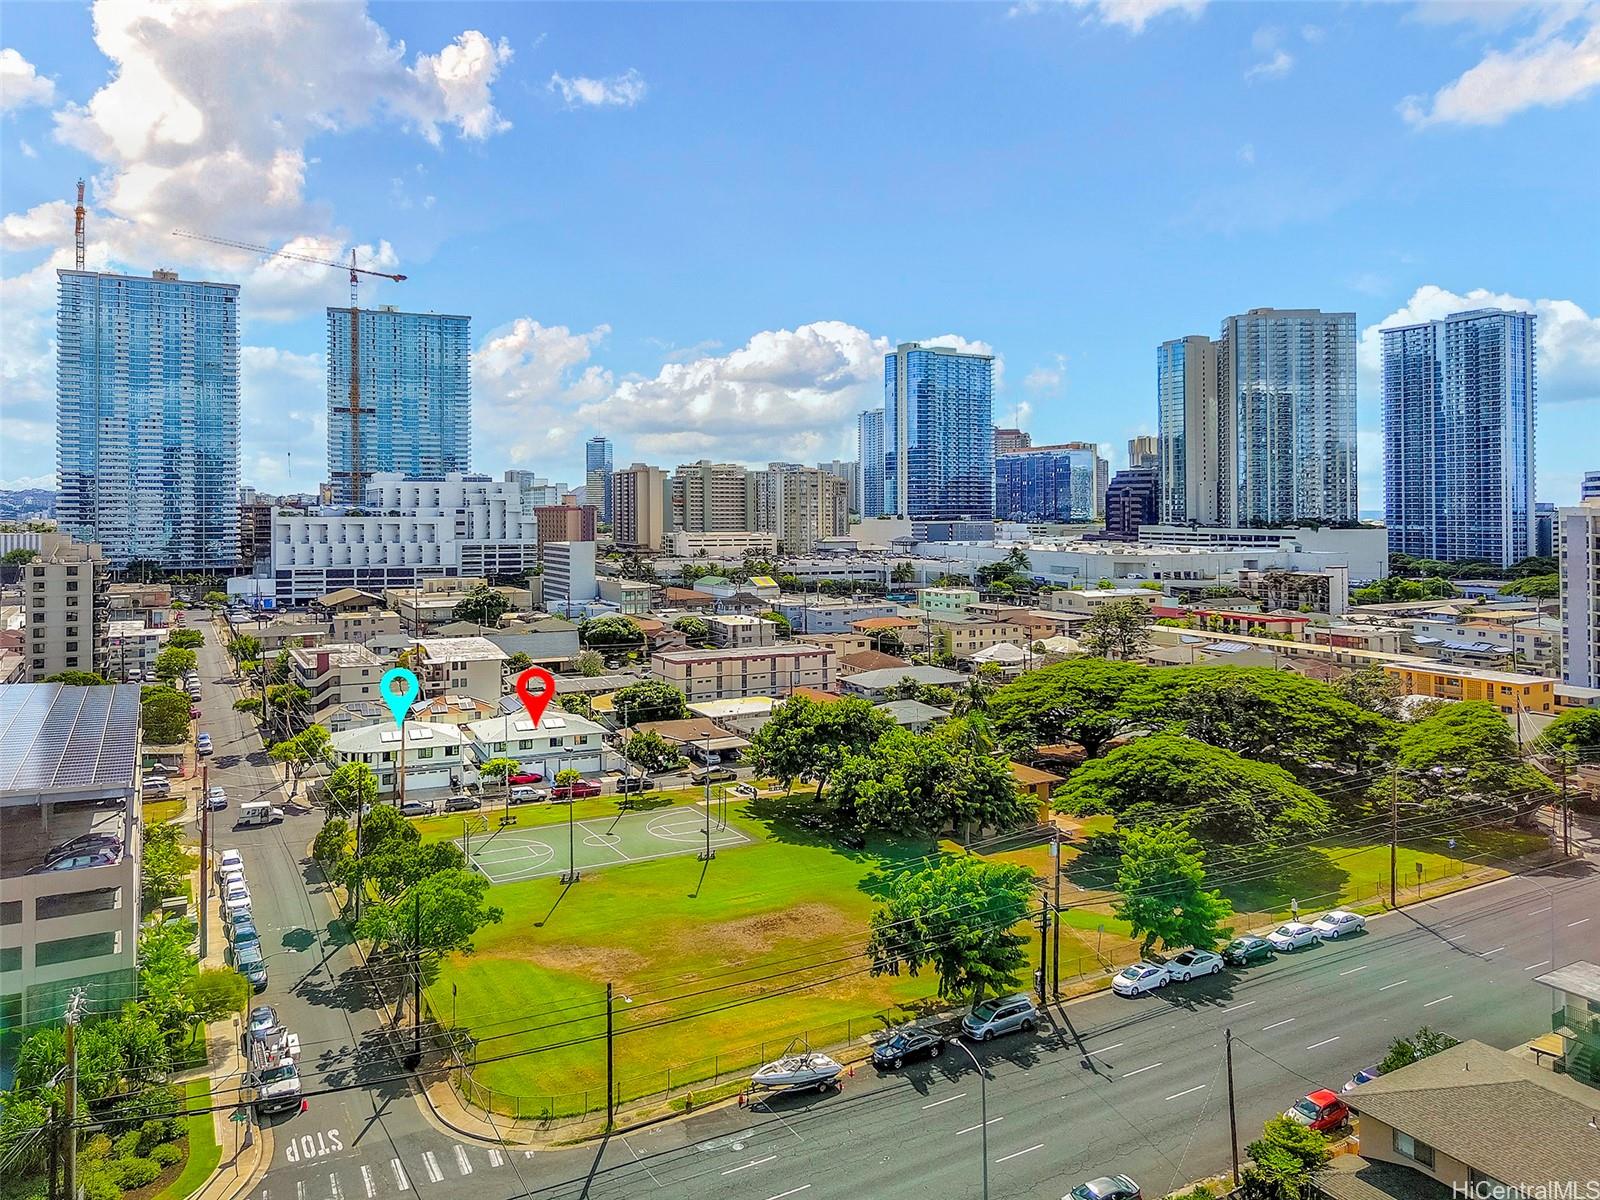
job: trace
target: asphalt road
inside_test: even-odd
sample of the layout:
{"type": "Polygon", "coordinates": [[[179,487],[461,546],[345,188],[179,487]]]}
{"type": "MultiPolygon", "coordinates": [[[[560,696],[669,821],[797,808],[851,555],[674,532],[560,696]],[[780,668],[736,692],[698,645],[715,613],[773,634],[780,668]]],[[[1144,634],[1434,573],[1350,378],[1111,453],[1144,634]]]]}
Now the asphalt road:
{"type": "MultiPolygon", "coordinates": [[[[1340,1087],[1353,1071],[1380,1058],[1391,1040],[1424,1024],[1507,1047],[1549,1030],[1550,995],[1531,980],[1551,963],[1600,953],[1600,874],[1582,862],[1538,875],[1515,878],[1373,920],[1367,933],[1132,1001],[1104,995],[1053,1010],[1053,1028],[974,1049],[986,1064],[990,1196],[1057,1197],[1085,1178],[1122,1170],[1153,1196],[1226,1167],[1230,1158],[1222,1032],[1232,1027],[1241,1147],[1274,1115],[1317,1086],[1340,1087]]],[[[307,1112],[276,1121],[274,1158],[257,1200],[366,1200],[394,1196],[562,1197],[760,1200],[874,1197],[889,1200],[979,1196],[983,1147],[980,1075],[954,1047],[938,1060],[884,1076],[860,1067],[836,1095],[776,1099],[767,1107],[721,1108],[575,1150],[536,1152],[490,1147],[444,1133],[423,1117],[410,1087],[402,1082],[311,1097],[307,1112]]],[[[262,829],[221,830],[215,844],[242,849],[272,980],[265,996],[302,1040],[308,1090],[399,1074],[395,1048],[381,1033],[352,951],[329,934],[329,907],[303,854],[321,819],[307,812],[262,829]]],[[[204,722],[217,744],[211,779],[228,787],[233,813],[240,798],[281,789],[281,779],[222,684],[226,658],[209,640],[201,655],[204,722]]]]}

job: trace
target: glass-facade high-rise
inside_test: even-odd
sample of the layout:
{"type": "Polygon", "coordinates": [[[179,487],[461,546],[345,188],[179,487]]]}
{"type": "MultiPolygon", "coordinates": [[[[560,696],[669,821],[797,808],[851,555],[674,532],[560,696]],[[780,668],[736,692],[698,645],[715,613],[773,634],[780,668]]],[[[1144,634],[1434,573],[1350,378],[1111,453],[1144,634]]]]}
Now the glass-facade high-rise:
{"type": "Polygon", "coordinates": [[[884,480],[884,513],[916,520],[988,520],[994,517],[994,464],[992,410],[992,356],[906,342],[885,357],[884,480]]]}
{"type": "Polygon", "coordinates": [[[1442,320],[1383,330],[1383,383],[1387,530],[1390,551],[1444,561],[1480,559],[1507,567],[1533,552],[1536,520],[1534,500],[1536,393],[1534,314],[1483,308],[1449,315],[1442,320]]]}
{"type": "Polygon", "coordinates": [[[352,473],[368,478],[376,472],[397,472],[412,480],[442,479],[449,472],[469,472],[471,451],[470,317],[402,312],[390,308],[360,309],[358,327],[360,372],[359,463],[354,463],[350,409],[351,309],[327,309],[327,464],[336,500],[354,503],[361,498],[352,494],[352,473]]]}
{"type": "Polygon", "coordinates": [[[1265,526],[1308,520],[1329,524],[1357,521],[1356,442],[1356,330],[1354,313],[1326,313],[1319,310],[1254,309],[1225,319],[1218,343],[1217,383],[1225,422],[1231,426],[1227,524],[1265,526]]]}
{"type": "Polygon", "coordinates": [[[59,269],[57,324],[57,516],[63,530],[81,541],[99,543],[112,567],[147,559],[173,570],[233,570],[238,558],[239,418],[238,286],[180,280],[172,272],[158,271],[148,278],[59,269]]]}
{"type": "Polygon", "coordinates": [[[1084,444],[1073,446],[1043,446],[1002,454],[995,459],[995,514],[996,519],[1023,522],[1086,522],[1096,518],[1100,459],[1092,446],[1084,444]]]}
{"type": "Polygon", "coordinates": [[[585,503],[595,506],[603,521],[609,524],[613,521],[614,500],[613,495],[613,447],[608,438],[597,436],[589,439],[585,444],[585,503]]]}
{"type": "Polygon", "coordinates": [[[865,518],[882,517],[885,513],[884,468],[884,409],[874,409],[861,412],[858,417],[857,445],[860,476],[860,513],[865,518]]]}

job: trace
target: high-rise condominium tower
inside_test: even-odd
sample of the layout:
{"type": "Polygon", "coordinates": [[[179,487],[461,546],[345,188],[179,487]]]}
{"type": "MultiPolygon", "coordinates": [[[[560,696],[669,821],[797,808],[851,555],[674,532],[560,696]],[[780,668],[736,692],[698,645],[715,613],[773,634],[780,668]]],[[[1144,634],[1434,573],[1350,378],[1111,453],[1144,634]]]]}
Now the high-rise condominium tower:
{"type": "Polygon", "coordinates": [[[613,471],[613,446],[609,439],[602,436],[594,436],[585,443],[585,501],[596,507],[603,521],[610,523],[614,520],[613,471]]]}
{"type": "Polygon", "coordinates": [[[863,517],[879,517],[885,515],[884,498],[884,409],[862,411],[858,417],[858,459],[860,466],[860,510],[863,517]]]}
{"type": "Polygon", "coordinates": [[[133,560],[151,560],[173,570],[233,570],[238,556],[239,406],[238,286],[180,280],[173,272],[158,271],[148,278],[59,269],[57,344],[57,516],[63,531],[84,542],[99,544],[109,565],[120,568],[133,560]]]}
{"type": "Polygon", "coordinates": [[[994,451],[992,417],[992,356],[912,343],[903,343],[885,358],[885,514],[919,520],[990,520],[994,514],[994,451]]]}
{"type": "Polygon", "coordinates": [[[471,448],[470,319],[465,316],[401,312],[391,307],[359,310],[358,337],[360,414],[354,437],[350,411],[351,309],[327,308],[327,405],[328,469],[335,499],[354,504],[364,498],[366,480],[375,473],[398,473],[410,480],[440,480],[448,473],[470,471],[471,448]]]}
{"type": "Polygon", "coordinates": [[[1453,314],[1444,319],[1382,331],[1386,511],[1389,550],[1417,557],[1451,561],[1480,558],[1507,567],[1532,553],[1535,534],[1535,315],[1485,308],[1453,314]]]}

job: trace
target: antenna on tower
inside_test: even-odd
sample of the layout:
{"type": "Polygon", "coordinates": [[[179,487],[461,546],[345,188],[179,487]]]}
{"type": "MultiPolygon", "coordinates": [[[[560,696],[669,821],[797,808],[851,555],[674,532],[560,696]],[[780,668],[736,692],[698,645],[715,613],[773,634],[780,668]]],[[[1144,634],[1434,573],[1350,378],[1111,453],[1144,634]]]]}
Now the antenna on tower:
{"type": "Polygon", "coordinates": [[[82,271],[85,267],[85,217],[86,211],[84,203],[85,181],[81,178],[77,182],[76,191],[75,226],[75,265],[77,270],[82,271]]]}

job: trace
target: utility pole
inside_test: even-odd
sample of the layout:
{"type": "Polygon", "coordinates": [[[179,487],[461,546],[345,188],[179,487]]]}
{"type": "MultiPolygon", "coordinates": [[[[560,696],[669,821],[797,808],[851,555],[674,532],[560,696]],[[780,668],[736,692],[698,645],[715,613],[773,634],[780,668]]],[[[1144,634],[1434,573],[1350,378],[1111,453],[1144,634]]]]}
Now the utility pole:
{"type": "Polygon", "coordinates": [[[1571,857],[1570,841],[1569,774],[1573,751],[1569,748],[1564,748],[1557,753],[1561,767],[1561,820],[1563,857],[1571,857]]]}
{"type": "Polygon", "coordinates": [[[77,1122],[78,1072],[77,1034],[83,1013],[85,994],[81,988],[73,992],[65,1016],[65,1067],[64,1088],[66,1151],[64,1159],[63,1190],[68,1200],[76,1200],[78,1193],[77,1148],[77,1122]]]}
{"type": "Polygon", "coordinates": [[[209,925],[208,918],[210,883],[209,842],[209,825],[208,766],[201,766],[202,773],[200,861],[199,944],[199,954],[202,961],[207,957],[209,925]]]}
{"type": "Polygon", "coordinates": [[[607,1079],[606,1126],[608,1131],[613,1127],[616,1090],[614,1082],[614,1032],[613,1005],[614,985],[609,981],[606,986],[606,1075],[607,1079]]]}
{"type": "Polygon", "coordinates": [[[59,1115],[59,1104],[53,1100],[50,1106],[48,1176],[47,1196],[52,1200],[58,1200],[59,1170],[61,1130],[59,1115]]]}
{"type": "Polygon", "coordinates": [[[1397,855],[1398,833],[1398,768],[1396,764],[1391,771],[1390,855],[1389,898],[1390,909],[1397,907],[1397,855]]]}
{"type": "Polygon", "coordinates": [[[1226,1062],[1231,1146],[1232,1152],[1232,1175],[1234,1186],[1238,1186],[1240,1180],[1237,1121],[1235,1105],[1231,1026],[1225,1030],[1226,1062]]]}
{"type": "Polygon", "coordinates": [[[1061,920],[1060,893],[1061,882],[1060,827],[1052,824],[1052,858],[1054,873],[1054,896],[1052,905],[1055,918],[1051,958],[1052,962],[1052,997],[1059,1001],[1060,938],[1061,920]]]}
{"type": "Polygon", "coordinates": [[[1037,995],[1042,1006],[1046,1001],[1046,969],[1048,962],[1048,951],[1047,938],[1050,922],[1050,907],[1048,898],[1041,898],[1040,927],[1040,942],[1039,946],[1040,962],[1038,976],[1037,995]]]}
{"type": "Polygon", "coordinates": [[[420,932],[420,895],[414,892],[413,897],[413,1045],[409,1060],[409,1067],[414,1070],[420,1063],[422,1054],[421,1047],[421,959],[420,932]]]}

